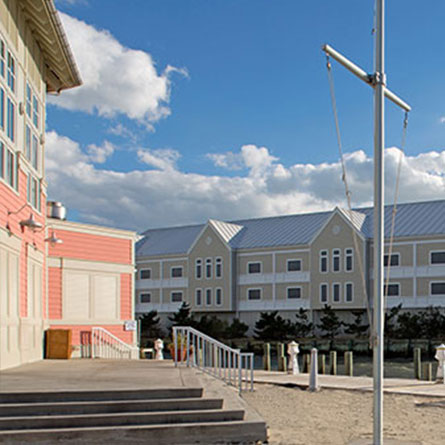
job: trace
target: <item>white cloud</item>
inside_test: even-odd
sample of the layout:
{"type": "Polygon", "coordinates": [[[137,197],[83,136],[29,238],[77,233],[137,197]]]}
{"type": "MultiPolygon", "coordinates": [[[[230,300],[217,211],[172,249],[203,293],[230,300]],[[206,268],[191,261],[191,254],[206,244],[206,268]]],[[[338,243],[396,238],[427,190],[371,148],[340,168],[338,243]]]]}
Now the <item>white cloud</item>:
{"type": "Polygon", "coordinates": [[[439,121],[440,121],[440,123],[444,124],[445,122],[445,116],[442,116],[439,121]]]}
{"type": "MultiPolygon", "coordinates": [[[[286,167],[264,147],[244,146],[236,155],[241,157],[248,171],[244,174],[232,177],[222,175],[216,176],[182,172],[175,166],[180,154],[173,150],[139,150],[137,154],[140,160],[155,168],[144,170],[136,170],[125,173],[95,168],[89,155],[85,153],[77,143],[54,132],[49,132],[46,137],[47,171],[50,198],[63,201],[69,208],[79,210],[82,220],[141,230],[151,227],[203,222],[209,218],[230,219],[245,218],[331,209],[336,205],[345,206],[344,190],[341,178],[341,166],[339,162],[315,164],[298,164],[286,167]]],[[[428,199],[445,199],[445,152],[432,151],[415,156],[404,156],[399,201],[412,201],[428,199]]],[[[354,205],[369,205],[372,200],[372,185],[373,175],[372,160],[361,150],[346,154],[346,164],[354,205]]],[[[391,202],[400,151],[396,148],[388,148],[385,154],[387,177],[387,201],[391,202]]]]}
{"type": "Polygon", "coordinates": [[[162,72],[158,74],[155,64],[150,55],[144,51],[131,49],[124,46],[119,42],[106,30],[100,30],[66,14],[60,14],[84,84],[80,87],[65,91],[61,96],[48,98],[49,103],[71,110],[79,110],[110,118],[119,115],[125,115],[144,124],[149,128],[160,119],[170,114],[169,104],[171,84],[169,74],[175,71],[187,74],[184,70],[169,66],[162,72]]]}
{"type": "Polygon", "coordinates": [[[108,141],[104,141],[103,146],[98,146],[94,144],[90,144],[87,148],[87,151],[89,155],[90,160],[95,163],[103,163],[114,153],[115,149],[114,145],[108,141]]]}

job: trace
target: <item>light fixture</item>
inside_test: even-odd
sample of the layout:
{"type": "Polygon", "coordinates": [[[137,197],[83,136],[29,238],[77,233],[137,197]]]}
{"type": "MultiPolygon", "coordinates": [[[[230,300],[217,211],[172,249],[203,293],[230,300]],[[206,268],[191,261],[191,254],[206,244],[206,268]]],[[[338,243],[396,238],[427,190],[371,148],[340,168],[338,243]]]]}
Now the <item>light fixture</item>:
{"type": "Polygon", "coordinates": [[[52,229],[51,236],[47,238],[43,241],[48,242],[53,246],[54,246],[57,244],[62,244],[63,242],[64,241],[58,238],[57,237],[54,231],[52,229]]]}
{"type": "Polygon", "coordinates": [[[29,218],[25,220],[22,220],[18,223],[23,227],[27,227],[31,229],[33,231],[44,228],[43,227],[43,225],[35,220],[32,211],[29,218]]]}

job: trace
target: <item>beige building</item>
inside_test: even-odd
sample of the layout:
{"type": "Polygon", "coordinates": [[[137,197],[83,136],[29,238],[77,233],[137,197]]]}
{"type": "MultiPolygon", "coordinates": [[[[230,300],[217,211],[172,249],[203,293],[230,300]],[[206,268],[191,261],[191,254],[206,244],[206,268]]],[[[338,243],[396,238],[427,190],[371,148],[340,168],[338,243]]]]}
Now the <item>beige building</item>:
{"type": "MultiPolygon", "coordinates": [[[[336,207],[333,211],[228,222],[210,220],[204,225],[188,226],[148,230],[136,246],[136,313],[141,314],[153,310],[165,315],[176,311],[184,301],[189,303],[195,315],[216,314],[229,320],[236,317],[247,323],[252,327],[262,311],[278,310],[283,317],[292,318],[299,308],[308,309],[316,323],[324,304],[330,305],[346,320],[353,310],[366,310],[368,300],[372,302],[372,208],[355,209],[352,213],[336,207]]],[[[385,255],[386,275],[390,272],[387,300],[387,308],[401,304],[404,309],[417,309],[432,306],[445,306],[445,200],[398,205],[392,256],[385,255]]],[[[386,249],[388,252],[392,206],[386,208],[386,249]]]]}

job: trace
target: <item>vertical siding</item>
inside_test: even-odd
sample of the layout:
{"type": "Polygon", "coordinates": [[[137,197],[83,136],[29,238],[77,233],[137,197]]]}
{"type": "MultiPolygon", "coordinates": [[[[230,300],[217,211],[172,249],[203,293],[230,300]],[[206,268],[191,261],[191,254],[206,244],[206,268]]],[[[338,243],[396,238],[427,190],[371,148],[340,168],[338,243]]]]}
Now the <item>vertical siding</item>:
{"type": "Polygon", "coordinates": [[[53,320],[62,318],[62,269],[53,267],[48,268],[48,313],[49,311],[48,317],[53,320]]]}
{"type": "Polygon", "coordinates": [[[125,320],[133,319],[132,308],[132,284],[131,282],[132,278],[132,274],[121,274],[121,278],[120,283],[121,281],[120,298],[120,319],[125,320]]]}
{"type": "Polygon", "coordinates": [[[69,230],[57,230],[57,235],[64,243],[53,246],[49,246],[49,256],[80,259],[85,260],[109,262],[124,264],[132,264],[132,241],[103,235],[96,235],[76,232],[69,230]]]}

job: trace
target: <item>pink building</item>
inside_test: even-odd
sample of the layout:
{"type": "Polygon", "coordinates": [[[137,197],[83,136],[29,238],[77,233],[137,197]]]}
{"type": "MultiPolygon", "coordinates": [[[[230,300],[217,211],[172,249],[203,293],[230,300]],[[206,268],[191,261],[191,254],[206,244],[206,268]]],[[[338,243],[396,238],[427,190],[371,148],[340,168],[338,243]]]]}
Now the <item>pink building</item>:
{"type": "Polygon", "coordinates": [[[134,244],[136,233],[127,231],[48,218],[47,223],[48,230],[61,240],[62,244],[50,243],[48,251],[48,316],[50,328],[63,329],[70,329],[72,333],[73,356],[89,357],[90,353],[91,331],[92,327],[101,327],[131,346],[135,346],[137,341],[136,330],[131,330],[134,318],[134,244]]]}

